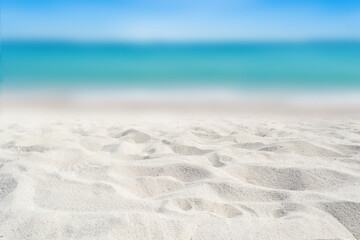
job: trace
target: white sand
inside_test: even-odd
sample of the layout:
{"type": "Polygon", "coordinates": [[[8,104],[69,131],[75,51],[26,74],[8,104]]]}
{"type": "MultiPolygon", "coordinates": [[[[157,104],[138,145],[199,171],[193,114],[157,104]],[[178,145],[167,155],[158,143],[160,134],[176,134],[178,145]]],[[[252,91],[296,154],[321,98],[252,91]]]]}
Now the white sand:
{"type": "Polygon", "coordinates": [[[98,115],[64,116],[39,114],[36,118],[3,113],[0,122],[0,239],[176,239],[360,239],[360,117],[333,118],[329,117],[318,118],[248,115],[229,116],[151,115],[147,114],[117,115],[98,115]]]}

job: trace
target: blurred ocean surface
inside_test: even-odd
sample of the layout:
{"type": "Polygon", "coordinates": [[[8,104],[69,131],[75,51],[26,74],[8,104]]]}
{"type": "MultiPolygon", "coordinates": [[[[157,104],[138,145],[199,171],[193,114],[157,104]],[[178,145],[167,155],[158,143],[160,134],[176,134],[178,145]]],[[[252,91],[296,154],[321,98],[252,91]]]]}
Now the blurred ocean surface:
{"type": "Polygon", "coordinates": [[[180,44],[102,43],[46,42],[30,42],[8,41],[1,44],[1,66],[3,86],[13,89],[43,89],[52,88],[56,89],[143,88],[185,88],[190,87],[201,88],[264,89],[322,90],[327,89],[360,89],[360,42],[342,42],[254,43],[184,43],[180,44]]]}

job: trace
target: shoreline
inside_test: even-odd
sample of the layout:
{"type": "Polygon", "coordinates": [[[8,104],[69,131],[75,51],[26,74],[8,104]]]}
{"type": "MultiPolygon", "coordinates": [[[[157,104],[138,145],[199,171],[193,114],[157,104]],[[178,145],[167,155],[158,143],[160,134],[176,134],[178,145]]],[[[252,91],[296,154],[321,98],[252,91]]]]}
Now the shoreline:
{"type": "Polygon", "coordinates": [[[203,113],[237,114],[242,113],[256,114],[262,113],[318,115],[324,114],[343,115],[360,114],[360,96],[359,91],[333,92],[281,92],[259,91],[255,92],[243,91],[232,91],[228,89],[214,90],[206,90],[202,91],[193,89],[187,90],[178,90],[170,89],[169,91],[133,90],[134,91],[122,90],[106,90],[65,92],[59,91],[4,91],[0,92],[0,112],[24,112],[31,113],[32,111],[57,112],[99,113],[136,112],[150,112],[192,113],[196,112],[203,113]]]}

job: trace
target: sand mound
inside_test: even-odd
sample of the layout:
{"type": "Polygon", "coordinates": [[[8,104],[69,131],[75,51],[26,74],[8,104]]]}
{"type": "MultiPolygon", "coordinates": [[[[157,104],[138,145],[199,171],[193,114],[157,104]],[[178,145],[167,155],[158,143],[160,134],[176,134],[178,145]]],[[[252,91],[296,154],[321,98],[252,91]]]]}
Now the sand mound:
{"type": "Polygon", "coordinates": [[[130,129],[123,132],[122,133],[115,136],[117,138],[126,139],[124,140],[132,141],[136,143],[144,143],[150,140],[152,138],[147,134],[134,129],[130,129]]]}
{"type": "Polygon", "coordinates": [[[188,164],[166,164],[168,165],[152,166],[127,166],[121,167],[116,170],[117,174],[120,174],[121,176],[136,177],[150,176],[154,177],[165,176],[171,177],[180,181],[187,182],[191,182],[209,178],[213,177],[212,176],[211,172],[208,171],[200,166],[196,166],[188,164]]]}
{"type": "Polygon", "coordinates": [[[243,166],[229,169],[229,172],[234,176],[249,183],[277,189],[283,189],[295,191],[314,190],[335,189],[342,186],[351,185],[356,183],[360,185],[360,178],[351,175],[338,172],[338,171],[321,168],[308,169],[294,168],[277,168],[257,166],[243,166]]]}
{"type": "Polygon", "coordinates": [[[283,142],[270,144],[264,147],[259,149],[259,151],[263,151],[279,153],[292,153],[305,156],[326,157],[339,157],[343,155],[339,153],[331,150],[320,147],[313,144],[302,141],[292,141],[290,142],[283,142]]]}
{"type": "Polygon", "coordinates": [[[321,208],[328,212],[342,224],[351,232],[356,239],[360,239],[360,203],[358,202],[339,202],[333,201],[335,202],[330,202],[324,203],[320,205],[321,208]]]}

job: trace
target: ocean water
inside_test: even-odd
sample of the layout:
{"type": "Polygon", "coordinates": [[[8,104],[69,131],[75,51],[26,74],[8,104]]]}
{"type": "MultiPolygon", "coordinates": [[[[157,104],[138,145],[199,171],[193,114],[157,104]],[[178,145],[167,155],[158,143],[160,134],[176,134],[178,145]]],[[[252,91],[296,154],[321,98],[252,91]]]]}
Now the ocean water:
{"type": "Polygon", "coordinates": [[[294,43],[206,43],[161,44],[90,43],[53,42],[2,42],[1,67],[3,86],[14,89],[41,89],[53,88],[76,89],[119,88],[201,88],[264,89],[320,90],[329,89],[360,89],[360,42],[316,42],[294,43]]]}

